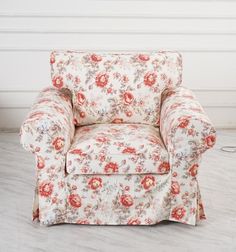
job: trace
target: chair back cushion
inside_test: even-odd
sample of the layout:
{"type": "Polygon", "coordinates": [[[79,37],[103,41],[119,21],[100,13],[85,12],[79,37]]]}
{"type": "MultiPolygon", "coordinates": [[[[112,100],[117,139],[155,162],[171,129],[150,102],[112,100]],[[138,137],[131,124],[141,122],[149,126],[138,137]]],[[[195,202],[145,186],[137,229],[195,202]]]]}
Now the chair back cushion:
{"type": "Polygon", "coordinates": [[[52,84],[57,88],[66,88],[70,89],[73,95],[73,105],[75,121],[77,125],[85,125],[97,123],[139,123],[159,126],[160,107],[161,93],[165,88],[179,86],[182,79],[182,60],[181,55],[177,52],[128,53],[95,53],[68,51],[53,51],[50,58],[51,68],[52,84]]]}

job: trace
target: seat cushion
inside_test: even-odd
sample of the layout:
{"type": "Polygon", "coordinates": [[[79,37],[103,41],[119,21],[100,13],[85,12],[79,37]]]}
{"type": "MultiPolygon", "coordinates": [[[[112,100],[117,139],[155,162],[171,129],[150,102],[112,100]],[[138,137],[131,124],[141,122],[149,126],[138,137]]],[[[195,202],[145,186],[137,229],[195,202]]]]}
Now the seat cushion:
{"type": "Polygon", "coordinates": [[[52,78],[52,84],[57,88],[66,88],[70,89],[73,95],[73,105],[75,121],[78,126],[99,123],[111,123],[115,122],[130,123],[140,123],[158,126],[159,124],[161,92],[168,87],[175,87],[181,85],[182,63],[180,54],[176,52],[169,52],[129,53],[108,53],[102,52],[98,53],[58,51],[51,54],[52,78]]]}
{"type": "Polygon", "coordinates": [[[163,174],[168,173],[170,169],[167,151],[161,139],[159,132],[159,128],[150,125],[138,124],[94,124],[96,125],[84,126],[77,128],[72,145],[67,155],[67,173],[84,174],[144,174],[148,173],[163,174]]]}

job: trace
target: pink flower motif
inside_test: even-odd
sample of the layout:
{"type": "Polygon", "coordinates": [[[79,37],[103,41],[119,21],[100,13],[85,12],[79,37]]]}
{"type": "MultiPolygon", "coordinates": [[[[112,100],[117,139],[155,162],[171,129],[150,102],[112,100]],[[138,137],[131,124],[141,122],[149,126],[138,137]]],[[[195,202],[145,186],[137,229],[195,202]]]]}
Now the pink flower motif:
{"type": "Polygon", "coordinates": [[[64,145],[64,140],[65,142],[64,138],[60,137],[57,137],[57,138],[53,140],[52,145],[54,146],[55,150],[59,151],[60,150],[62,149],[64,145]]]}
{"type": "Polygon", "coordinates": [[[131,104],[134,98],[135,97],[131,94],[133,93],[127,92],[125,92],[123,98],[124,96],[124,100],[126,104],[131,104]]]}
{"type": "Polygon", "coordinates": [[[206,137],[205,140],[207,147],[211,148],[212,147],[214,146],[215,142],[216,139],[214,135],[210,135],[206,137]]]}
{"type": "Polygon", "coordinates": [[[106,86],[108,82],[109,76],[106,74],[98,74],[96,77],[96,84],[98,87],[102,87],[102,88],[106,86]]]}
{"type": "Polygon", "coordinates": [[[51,54],[50,59],[50,64],[54,64],[55,62],[55,55],[53,54],[51,54]]]}
{"type": "Polygon", "coordinates": [[[60,76],[56,76],[58,77],[54,77],[52,81],[53,82],[53,86],[54,86],[59,89],[63,87],[63,78],[60,76]]]}
{"type": "Polygon", "coordinates": [[[39,169],[43,169],[45,166],[45,162],[43,157],[39,156],[37,158],[37,168],[39,169]]]}
{"type": "Polygon", "coordinates": [[[39,194],[43,197],[48,197],[52,194],[54,185],[49,181],[44,181],[40,184],[39,185],[39,194]]]}
{"type": "Polygon", "coordinates": [[[123,195],[120,197],[120,201],[123,206],[128,207],[132,206],[133,204],[133,199],[131,195],[123,195]]]}
{"type": "Polygon", "coordinates": [[[176,207],[172,210],[171,217],[177,220],[181,220],[185,215],[186,213],[186,209],[185,211],[184,207],[176,207]]]}
{"type": "Polygon", "coordinates": [[[129,147],[125,148],[122,152],[124,154],[136,154],[136,149],[131,147],[129,147]]]}
{"type": "Polygon", "coordinates": [[[157,76],[155,73],[151,73],[149,72],[145,74],[144,79],[144,84],[148,86],[151,86],[155,84],[157,76]]]}
{"type": "Polygon", "coordinates": [[[195,164],[191,166],[189,170],[190,175],[194,177],[197,175],[198,167],[199,167],[198,164],[195,164]]]}
{"type": "Polygon", "coordinates": [[[108,141],[108,139],[106,137],[102,136],[98,137],[96,139],[97,142],[104,143],[108,141]]]}
{"type": "Polygon", "coordinates": [[[170,166],[169,162],[164,162],[160,164],[158,168],[158,172],[161,173],[168,173],[170,170],[170,166]]]}
{"type": "Polygon", "coordinates": [[[142,61],[148,61],[150,59],[149,55],[145,54],[139,54],[138,58],[142,61]]]}
{"type": "Polygon", "coordinates": [[[126,114],[127,117],[131,117],[133,114],[131,111],[127,111],[126,114]]]}
{"type": "Polygon", "coordinates": [[[78,208],[81,207],[82,203],[81,205],[81,199],[78,194],[71,194],[70,196],[69,194],[68,200],[69,204],[74,208],[78,208]]]}
{"type": "Polygon", "coordinates": [[[114,173],[118,172],[118,167],[117,163],[110,162],[107,164],[106,165],[104,169],[106,173],[114,173]]]}
{"type": "Polygon", "coordinates": [[[181,120],[181,123],[179,125],[180,128],[186,128],[188,126],[189,122],[189,120],[185,118],[186,119],[181,120]]]}
{"type": "Polygon", "coordinates": [[[84,94],[80,92],[78,92],[77,95],[77,100],[79,105],[83,105],[86,99],[84,94]]]}
{"type": "Polygon", "coordinates": [[[175,195],[180,193],[180,187],[178,182],[176,181],[172,181],[171,186],[171,193],[175,195]]]}
{"type": "Polygon", "coordinates": [[[101,56],[96,54],[92,54],[91,56],[91,60],[95,62],[99,62],[103,59],[102,58],[101,56]]]}
{"type": "Polygon", "coordinates": [[[93,190],[95,190],[101,187],[102,187],[102,179],[99,177],[93,177],[93,179],[92,177],[88,183],[89,187],[93,190]]]}
{"type": "Polygon", "coordinates": [[[141,182],[142,185],[145,190],[148,190],[155,185],[155,177],[151,175],[148,175],[144,177],[141,182]]]}

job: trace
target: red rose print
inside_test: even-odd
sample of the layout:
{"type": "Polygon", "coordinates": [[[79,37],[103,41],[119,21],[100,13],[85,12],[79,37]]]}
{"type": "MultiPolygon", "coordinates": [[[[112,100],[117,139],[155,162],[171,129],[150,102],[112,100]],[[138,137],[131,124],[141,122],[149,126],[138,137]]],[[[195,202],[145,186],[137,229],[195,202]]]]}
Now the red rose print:
{"type": "Polygon", "coordinates": [[[139,54],[138,58],[142,61],[148,61],[150,59],[149,55],[145,54],[139,54]]]}
{"type": "Polygon", "coordinates": [[[180,192],[180,187],[178,182],[176,181],[172,181],[171,186],[171,193],[174,194],[179,194],[180,192]]]}
{"type": "Polygon", "coordinates": [[[62,88],[63,86],[63,78],[60,76],[56,76],[58,77],[54,77],[52,81],[53,82],[53,86],[55,86],[57,88],[62,88]]]}
{"type": "Polygon", "coordinates": [[[79,114],[81,118],[85,118],[85,112],[81,111],[79,114]]]}
{"type": "Polygon", "coordinates": [[[104,143],[108,141],[109,140],[105,137],[101,136],[102,137],[97,137],[96,140],[98,142],[104,143]]]}
{"type": "Polygon", "coordinates": [[[81,207],[81,199],[79,195],[77,194],[73,194],[69,195],[68,199],[69,203],[72,207],[77,208],[81,207]]]}
{"type": "Polygon", "coordinates": [[[132,112],[131,111],[127,111],[126,114],[127,117],[131,117],[132,116],[132,112]]]}
{"type": "Polygon", "coordinates": [[[86,154],[80,149],[75,149],[73,150],[68,153],[73,154],[77,154],[81,156],[86,156],[86,154]]]}
{"type": "Polygon", "coordinates": [[[178,220],[182,219],[185,215],[186,214],[186,210],[182,207],[175,207],[172,211],[171,215],[172,217],[173,218],[177,220],[178,220]]]}
{"type": "Polygon", "coordinates": [[[123,195],[120,197],[120,201],[123,206],[128,207],[132,206],[133,204],[133,198],[129,195],[123,195]]]}
{"type": "Polygon", "coordinates": [[[195,164],[191,166],[189,170],[190,175],[193,176],[193,177],[197,175],[198,167],[199,167],[198,164],[195,164]]]}
{"type": "Polygon", "coordinates": [[[96,76],[96,80],[94,81],[96,81],[96,85],[99,87],[105,87],[107,85],[109,77],[107,74],[100,74],[96,76]]]}
{"type": "Polygon", "coordinates": [[[98,177],[93,177],[93,179],[92,177],[88,183],[89,187],[93,190],[95,190],[101,187],[102,187],[102,179],[98,177]]]}
{"type": "Polygon", "coordinates": [[[102,58],[101,56],[96,54],[92,54],[91,56],[91,60],[95,62],[99,62],[103,59],[102,58]]]}
{"type": "Polygon", "coordinates": [[[44,159],[40,156],[38,156],[37,159],[37,165],[38,169],[43,169],[45,167],[45,163],[44,159]]]}
{"type": "Polygon", "coordinates": [[[77,95],[77,100],[79,105],[83,105],[85,101],[85,95],[82,93],[78,92],[77,95]]]}
{"type": "Polygon", "coordinates": [[[180,128],[186,128],[188,126],[189,122],[189,120],[187,119],[183,119],[179,125],[180,128]]]}
{"type": "Polygon", "coordinates": [[[42,182],[39,186],[39,194],[43,197],[48,197],[52,194],[53,190],[53,186],[54,187],[52,183],[47,181],[42,182]]]}
{"type": "Polygon", "coordinates": [[[129,147],[125,148],[122,152],[124,154],[136,154],[136,149],[131,147],[129,147]]]}
{"type": "Polygon", "coordinates": [[[123,119],[121,118],[116,118],[111,122],[113,123],[117,123],[118,124],[123,122],[123,119]]]}
{"type": "Polygon", "coordinates": [[[148,86],[153,86],[151,85],[155,84],[157,76],[155,73],[152,73],[148,72],[144,77],[144,84],[148,86]]]}
{"type": "Polygon", "coordinates": [[[54,145],[55,150],[59,151],[64,145],[64,138],[60,137],[57,137],[52,143],[53,147],[54,145]]]}
{"type": "Polygon", "coordinates": [[[118,167],[117,163],[110,162],[107,164],[106,165],[104,169],[106,173],[114,173],[118,172],[118,167]]]}
{"type": "Polygon", "coordinates": [[[144,177],[141,182],[142,185],[145,190],[148,190],[155,185],[155,177],[151,175],[148,175],[144,177]]]}
{"type": "Polygon", "coordinates": [[[140,220],[136,218],[137,219],[130,219],[127,224],[130,225],[140,225],[141,223],[141,221],[140,220]]]}
{"type": "Polygon", "coordinates": [[[209,148],[214,146],[215,142],[215,140],[216,140],[214,135],[209,135],[211,136],[207,136],[205,139],[205,141],[207,145],[209,148]]]}
{"type": "Polygon", "coordinates": [[[169,162],[164,162],[160,164],[158,168],[158,172],[163,173],[168,173],[170,170],[170,166],[169,162]]]}
{"type": "Polygon", "coordinates": [[[51,53],[50,60],[50,64],[54,64],[55,62],[55,56],[52,54],[51,53]]]}
{"type": "Polygon", "coordinates": [[[108,88],[107,91],[108,94],[112,93],[113,89],[112,91],[112,88],[108,88]]]}
{"type": "Polygon", "coordinates": [[[126,104],[131,104],[134,98],[132,94],[133,93],[127,92],[125,92],[124,95],[124,100],[126,104]]]}

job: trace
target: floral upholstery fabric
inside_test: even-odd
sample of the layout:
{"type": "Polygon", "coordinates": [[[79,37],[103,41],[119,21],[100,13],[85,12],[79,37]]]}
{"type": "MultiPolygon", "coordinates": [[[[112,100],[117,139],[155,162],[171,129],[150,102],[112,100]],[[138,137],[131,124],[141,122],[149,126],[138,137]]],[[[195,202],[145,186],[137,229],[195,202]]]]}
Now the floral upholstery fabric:
{"type": "Polygon", "coordinates": [[[76,131],[74,139],[67,155],[67,172],[77,174],[141,174],[152,173],[161,174],[168,173],[170,169],[168,154],[159,134],[159,128],[156,128],[150,125],[136,124],[97,124],[93,125],[79,127],[76,131]]]}
{"type": "Polygon", "coordinates": [[[170,89],[163,92],[160,125],[160,129],[163,140],[168,150],[172,176],[171,177],[171,210],[169,220],[178,221],[191,224],[195,224],[197,220],[205,217],[197,180],[197,174],[202,153],[208,149],[213,147],[216,138],[215,134],[215,130],[206,114],[192,92],[186,88],[181,87],[174,89],[170,89]]]}
{"type": "Polygon", "coordinates": [[[35,103],[32,107],[28,115],[21,128],[21,142],[24,148],[30,152],[35,153],[46,152],[47,154],[62,153],[66,153],[71,144],[71,142],[74,136],[74,129],[72,108],[71,99],[71,93],[65,90],[59,91],[52,88],[45,88],[39,95],[35,103]]]}
{"type": "Polygon", "coordinates": [[[168,87],[175,87],[181,84],[182,72],[182,60],[180,54],[176,52],[158,52],[141,54],[139,53],[122,53],[118,54],[110,53],[96,53],[68,52],[58,52],[56,51],[51,54],[50,60],[52,72],[52,82],[55,87],[60,89],[64,87],[70,89],[73,95],[73,100],[75,121],[77,125],[86,125],[96,123],[114,123],[118,122],[129,123],[143,123],[153,125],[159,125],[160,107],[160,100],[162,91],[168,87]]]}
{"type": "MultiPolygon", "coordinates": [[[[52,88],[44,89],[39,95],[22,125],[20,136],[23,147],[28,151],[34,153],[36,161],[36,184],[33,211],[33,219],[38,220],[44,225],[63,223],[121,225],[148,225],[157,223],[163,220],[169,220],[194,225],[201,219],[205,218],[197,177],[202,154],[208,149],[213,147],[216,137],[214,128],[201,106],[190,90],[182,87],[170,87],[162,91],[160,105],[160,128],[145,119],[143,123],[101,124],[88,125],[77,127],[73,107],[73,96],[69,90],[62,88],[58,89],[52,88]]],[[[62,70],[63,86],[68,76],[63,74],[66,70],[62,70]]],[[[63,60],[61,63],[65,69],[66,65],[63,60]]],[[[69,68],[73,67],[68,61],[69,68]]]]}
{"type": "Polygon", "coordinates": [[[65,156],[71,144],[74,134],[75,128],[73,122],[73,118],[71,98],[71,94],[66,90],[56,90],[52,88],[47,88],[40,93],[21,127],[20,136],[23,147],[35,155],[36,163],[36,181],[35,194],[33,208],[33,220],[39,219],[42,224],[51,224],[59,222],[65,214],[67,201],[67,194],[65,182],[65,156]]]}
{"type": "Polygon", "coordinates": [[[170,173],[161,175],[153,174],[137,174],[115,175],[114,176],[101,174],[93,175],[80,175],[72,173],[69,174],[67,179],[68,183],[68,204],[67,208],[68,216],[64,222],[81,224],[118,225],[152,225],[169,218],[170,204],[169,196],[170,180],[170,173]]]}

